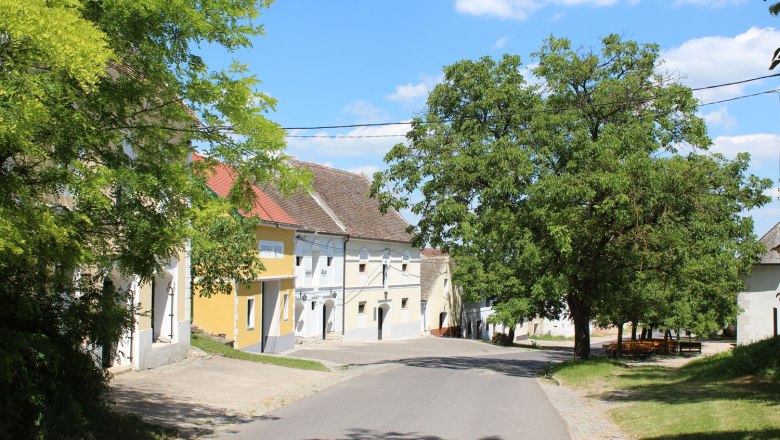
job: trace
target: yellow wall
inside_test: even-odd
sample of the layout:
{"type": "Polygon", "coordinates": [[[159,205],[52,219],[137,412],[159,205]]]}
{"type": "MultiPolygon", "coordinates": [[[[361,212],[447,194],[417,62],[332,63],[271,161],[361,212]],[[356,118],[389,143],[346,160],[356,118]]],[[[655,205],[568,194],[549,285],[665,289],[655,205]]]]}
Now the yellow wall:
{"type": "Polygon", "coordinates": [[[247,286],[239,282],[238,291],[238,305],[237,326],[238,334],[236,348],[242,348],[260,343],[261,335],[262,302],[261,291],[261,282],[256,282],[247,286]],[[248,298],[255,298],[255,318],[251,329],[247,328],[248,298]]]}
{"type": "Polygon", "coordinates": [[[294,280],[290,279],[286,280],[281,280],[280,291],[280,295],[278,303],[280,307],[280,336],[288,334],[294,331],[295,312],[294,309],[294,280]],[[284,306],[282,303],[284,299],[284,294],[288,294],[287,312],[287,316],[283,316],[284,306]]]}
{"type": "Polygon", "coordinates": [[[287,229],[260,225],[256,231],[256,236],[258,240],[264,240],[282,242],[284,243],[284,254],[282,258],[260,258],[266,270],[260,273],[260,277],[267,277],[290,276],[294,276],[294,237],[295,231],[287,229]]]}
{"type": "Polygon", "coordinates": [[[193,311],[193,323],[208,332],[214,334],[224,333],[228,339],[233,339],[234,335],[233,329],[234,293],[214,295],[209,298],[199,296],[199,291],[197,283],[194,288],[193,296],[194,300],[193,311]]]}

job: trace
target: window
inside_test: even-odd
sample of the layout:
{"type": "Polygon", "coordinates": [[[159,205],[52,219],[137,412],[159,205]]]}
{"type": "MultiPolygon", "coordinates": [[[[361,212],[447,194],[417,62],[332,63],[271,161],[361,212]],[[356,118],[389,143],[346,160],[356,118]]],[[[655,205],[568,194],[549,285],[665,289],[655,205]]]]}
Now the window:
{"type": "Polygon", "coordinates": [[[248,331],[254,329],[255,317],[255,298],[247,298],[247,306],[246,327],[248,331]]]}
{"type": "Polygon", "coordinates": [[[408,264],[410,261],[410,255],[408,251],[404,251],[403,253],[402,262],[402,272],[406,275],[408,272],[408,264]]]}
{"type": "Polygon", "coordinates": [[[328,256],[327,259],[327,266],[330,267],[332,266],[332,262],[333,258],[332,256],[328,256]]]}
{"type": "Polygon", "coordinates": [[[385,285],[387,284],[388,268],[388,264],[386,263],[384,263],[382,267],[382,284],[385,285]]]}
{"type": "Polygon", "coordinates": [[[403,309],[407,309],[408,298],[402,298],[401,304],[402,308],[403,309]]]}
{"type": "Polygon", "coordinates": [[[366,302],[360,302],[358,306],[358,313],[361,314],[365,314],[365,310],[366,302]]]}
{"type": "Polygon", "coordinates": [[[304,256],[296,256],[296,266],[299,267],[302,265],[303,257],[304,256]]]}
{"type": "Polygon", "coordinates": [[[406,273],[408,270],[408,264],[406,263],[402,263],[402,272],[406,273]]]}
{"type": "Polygon", "coordinates": [[[315,310],[316,306],[316,301],[312,300],[314,301],[311,301],[311,310],[315,310]]]}
{"type": "Polygon", "coordinates": [[[284,296],[283,311],[284,321],[287,321],[289,318],[289,303],[288,305],[289,299],[289,294],[285,292],[284,296]]]}
{"type": "Polygon", "coordinates": [[[445,278],[444,281],[444,288],[446,289],[447,287],[448,279],[445,278]]]}
{"type": "Polygon", "coordinates": [[[360,263],[359,266],[359,272],[361,273],[365,273],[366,271],[366,263],[360,263]]]}

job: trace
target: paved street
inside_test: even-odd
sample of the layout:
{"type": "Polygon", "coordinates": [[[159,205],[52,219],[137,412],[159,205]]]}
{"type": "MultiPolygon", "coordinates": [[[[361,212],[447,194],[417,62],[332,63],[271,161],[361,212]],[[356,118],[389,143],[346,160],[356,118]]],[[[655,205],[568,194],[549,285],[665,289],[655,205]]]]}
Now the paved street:
{"type": "Polygon", "coordinates": [[[563,352],[502,349],[478,342],[450,339],[429,338],[402,342],[355,344],[336,344],[299,350],[294,356],[321,359],[365,370],[361,375],[285,407],[276,410],[253,422],[234,426],[217,437],[233,439],[427,439],[431,440],[446,439],[570,439],[566,426],[537,383],[537,372],[545,368],[548,361],[571,355],[563,352]]]}

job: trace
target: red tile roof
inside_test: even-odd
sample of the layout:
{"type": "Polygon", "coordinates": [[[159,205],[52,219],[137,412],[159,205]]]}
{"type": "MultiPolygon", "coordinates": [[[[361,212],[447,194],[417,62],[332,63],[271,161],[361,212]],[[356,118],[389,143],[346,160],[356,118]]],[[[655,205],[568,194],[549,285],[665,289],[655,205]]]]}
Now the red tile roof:
{"type": "MultiPolygon", "coordinates": [[[[294,225],[298,225],[297,221],[254,184],[252,188],[255,194],[255,198],[252,209],[248,212],[239,211],[242,216],[258,216],[262,221],[294,225]]],[[[235,170],[229,165],[220,163],[212,168],[213,173],[207,181],[207,186],[215,193],[221,197],[224,197],[228,195],[235,181],[235,170]]],[[[203,157],[193,153],[193,161],[204,161],[203,157]]]]}

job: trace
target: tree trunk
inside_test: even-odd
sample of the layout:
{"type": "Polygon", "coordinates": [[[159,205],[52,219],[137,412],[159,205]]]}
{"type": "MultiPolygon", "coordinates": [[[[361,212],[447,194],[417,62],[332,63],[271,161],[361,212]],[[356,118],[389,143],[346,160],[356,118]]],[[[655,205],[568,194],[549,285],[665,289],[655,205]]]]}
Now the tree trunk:
{"type": "Polygon", "coordinates": [[[575,333],[574,356],[579,359],[590,359],[590,343],[589,326],[591,315],[591,311],[590,306],[583,301],[577,298],[573,295],[569,295],[567,301],[571,317],[574,323],[575,333]]]}
{"type": "MultiPolygon", "coordinates": [[[[632,326],[631,339],[632,341],[636,341],[637,339],[637,330],[638,324],[637,320],[632,320],[632,326]]],[[[618,331],[622,331],[622,328],[621,330],[618,331]]]]}
{"type": "Polygon", "coordinates": [[[622,357],[622,351],[623,343],[622,345],[623,335],[623,323],[620,323],[618,326],[617,350],[617,357],[622,357]]]}
{"type": "Polygon", "coordinates": [[[516,324],[513,324],[508,331],[508,335],[510,343],[510,345],[511,347],[514,343],[515,337],[515,330],[516,324]]]}

